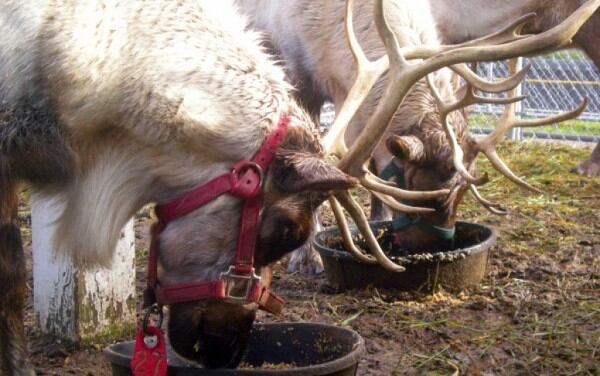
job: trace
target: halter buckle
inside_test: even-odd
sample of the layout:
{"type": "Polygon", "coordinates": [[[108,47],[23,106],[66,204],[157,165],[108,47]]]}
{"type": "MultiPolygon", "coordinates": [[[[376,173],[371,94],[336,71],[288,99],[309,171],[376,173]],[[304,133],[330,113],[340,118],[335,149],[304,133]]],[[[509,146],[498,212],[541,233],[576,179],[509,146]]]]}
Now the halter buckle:
{"type": "Polygon", "coordinates": [[[235,266],[231,265],[226,272],[221,273],[220,278],[224,281],[225,289],[225,300],[236,303],[244,303],[248,302],[248,298],[253,285],[261,280],[260,276],[256,275],[254,267],[249,274],[239,274],[235,272],[235,266]]]}

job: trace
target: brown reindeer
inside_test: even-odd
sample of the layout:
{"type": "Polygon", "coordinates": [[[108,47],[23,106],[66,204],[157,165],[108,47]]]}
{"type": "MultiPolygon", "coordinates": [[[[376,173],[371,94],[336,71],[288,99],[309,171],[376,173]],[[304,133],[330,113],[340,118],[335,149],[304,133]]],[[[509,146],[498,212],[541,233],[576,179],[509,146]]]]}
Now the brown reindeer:
{"type": "MultiPolygon", "coordinates": [[[[481,37],[493,31],[510,20],[531,12],[536,13],[536,18],[526,31],[536,33],[546,30],[556,25],[566,18],[585,2],[584,0],[563,0],[550,2],[542,0],[526,0],[522,1],[512,0],[463,0],[459,1],[439,0],[429,0],[431,4],[431,9],[437,25],[441,42],[448,44],[459,43],[481,37]]],[[[574,37],[572,46],[582,49],[600,70],[600,12],[596,12],[582,27],[574,37]]],[[[592,176],[600,174],[600,141],[589,158],[578,165],[574,170],[581,175],[592,176]]]]}
{"type": "MultiPolygon", "coordinates": [[[[294,103],[283,73],[260,48],[256,34],[244,31],[245,22],[229,1],[145,1],[6,0],[0,11],[0,240],[0,375],[34,374],[26,359],[22,314],[25,289],[25,265],[17,221],[18,183],[24,181],[37,191],[61,196],[66,208],[57,217],[56,247],[83,266],[108,266],[121,228],[136,211],[148,203],[165,203],[196,186],[229,171],[236,162],[251,158],[284,114],[289,118],[288,129],[264,178],[262,189],[262,221],[258,231],[255,261],[256,271],[302,244],[310,233],[312,213],[332,189],[344,189],[355,185],[355,180],[322,160],[324,151],[312,120],[294,103]]],[[[226,194],[168,224],[161,235],[159,251],[160,281],[163,286],[218,278],[232,263],[242,207],[240,199],[226,194]]],[[[234,304],[220,299],[173,304],[170,308],[170,341],[177,352],[212,367],[235,366],[241,358],[257,307],[256,303],[234,304]]]]}
{"type": "MultiPolygon", "coordinates": [[[[455,90],[449,72],[438,72],[429,84],[424,80],[416,81],[396,112],[381,146],[373,150],[374,169],[380,172],[392,163],[400,171],[406,188],[422,190],[451,189],[451,197],[439,197],[418,204],[435,210],[418,214],[420,223],[426,222],[426,227],[414,223],[416,217],[412,214],[407,225],[398,230],[397,245],[410,251],[446,247],[449,241],[437,233],[448,234],[456,219],[456,210],[466,189],[471,188],[481,202],[494,211],[500,211],[479,196],[474,183],[482,183],[483,179],[475,179],[473,161],[479,150],[475,141],[469,134],[464,114],[456,111],[461,106],[455,105],[446,110],[444,101],[454,102],[465,93],[455,90]],[[448,132],[452,132],[456,138],[455,145],[449,144],[448,132]],[[464,161],[462,156],[454,152],[464,150],[464,161]]],[[[253,26],[268,33],[271,46],[286,63],[289,79],[298,89],[299,100],[313,115],[317,114],[324,98],[330,98],[339,112],[349,97],[361,104],[356,113],[344,114],[341,123],[350,123],[345,140],[351,145],[358,136],[382,99],[387,83],[385,77],[371,83],[375,89],[362,101],[358,101],[351,95],[356,76],[354,69],[345,68],[355,61],[344,41],[343,5],[341,1],[302,1],[281,2],[269,0],[256,1],[236,0],[241,8],[250,15],[253,26]]],[[[439,46],[439,39],[428,2],[389,1],[389,6],[395,8],[388,22],[398,37],[402,46],[439,46]]],[[[374,59],[384,55],[386,50],[378,35],[374,14],[369,1],[356,1],[354,26],[358,41],[365,51],[366,58],[374,59]]],[[[524,71],[501,85],[482,84],[481,79],[473,83],[478,89],[497,92],[507,90],[522,79],[524,71]]],[[[522,186],[528,187],[523,181],[512,174],[490,153],[497,168],[522,186]]],[[[396,211],[407,212],[406,208],[384,196],[379,192],[377,196],[396,211]]],[[[380,61],[371,68],[375,81],[386,68],[380,61]]],[[[482,100],[468,92],[461,107],[482,100]]],[[[325,139],[326,147],[331,147],[334,136],[328,134],[325,139]]],[[[315,256],[304,250],[304,259],[315,260],[315,256]]],[[[580,111],[574,111],[565,117],[576,116],[580,111]]],[[[366,74],[358,77],[362,86],[366,74]]],[[[494,143],[499,141],[498,136],[494,134],[494,143]]],[[[469,74],[464,68],[460,74],[469,74]]],[[[375,213],[375,217],[381,217],[382,213],[375,213]]],[[[507,123],[502,128],[513,126],[507,123]]]]}

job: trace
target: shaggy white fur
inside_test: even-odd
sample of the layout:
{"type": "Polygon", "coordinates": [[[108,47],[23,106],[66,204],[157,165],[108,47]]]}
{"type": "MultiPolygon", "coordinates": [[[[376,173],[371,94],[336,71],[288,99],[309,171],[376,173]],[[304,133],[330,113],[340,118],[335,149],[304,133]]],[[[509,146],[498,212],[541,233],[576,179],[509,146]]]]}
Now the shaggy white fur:
{"type": "MultiPolygon", "coordinates": [[[[70,142],[77,158],[77,173],[62,189],[66,210],[58,217],[57,248],[69,253],[83,265],[106,264],[110,259],[122,226],[145,202],[164,201],[227,170],[233,162],[252,156],[283,112],[297,113],[296,119],[307,118],[290,101],[283,71],[272,62],[259,45],[257,34],[245,31],[246,22],[237,12],[231,1],[158,1],[154,2],[106,0],[85,1],[67,0],[6,0],[0,13],[0,97],[5,108],[23,100],[34,101],[39,106],[50,106],[70,135],[70,142]]],[[[228,198],[220,209],[209,208],[198,211],[198,216],[207,210],[223,213],[222,219],[238,217],[237,200],[228,198]]],[[[223,225],[216,220],[206,224],[205,231],[223,225]]],[[[230,243],[237,234],[231,230],[225,243],[230,243]]]]}

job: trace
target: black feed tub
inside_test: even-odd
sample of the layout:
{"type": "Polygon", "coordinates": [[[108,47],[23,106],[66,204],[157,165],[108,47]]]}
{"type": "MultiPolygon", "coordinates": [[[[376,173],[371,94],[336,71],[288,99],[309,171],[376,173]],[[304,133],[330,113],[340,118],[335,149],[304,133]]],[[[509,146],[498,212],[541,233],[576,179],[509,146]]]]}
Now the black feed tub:
{"type": "MultiPolygon", "coordinates": [[[[455,249],[437,253],[418,255],[405,264],[406,271],[399,273],[388,271],[377,265],[368,265],[356,260],[352,255],[343,249],[342,241],[337,226],[318,233],[313,241],[313,245],[319,252],[323,261],[329,283],[338,291],[365,287],[369,285],[408,291],[434,292],[440,287],[454,292],[478,285],[486,274],[489,249],[496,241],[496,234],[494,230],[487,226],[466,222],[456,222],[455,249]]],[[[390,225],[390,221],[373,221],[370,226],[376,231],[387,231],[390,225]]],[[[355,227],[352,231],[353,235],[357,234],[355,227]]]]}
{"type": "MultiPolygon", "coordinates": [[[[189,363],[178,357],[168,347],[168,376],[235,375],[316,375],[354,376],[360,359],[364,352],[364,339],[353,330],[329,325],[314,323],[273,323],[271,324],[255,324],[253,330],[246,354],[241,362],[246,368],[234,369],[208,370],[193,363],[189,363]]],[[[133,350],[133,341],[116,343],[105,350],[105,354],[112,366],[114,376],[127,376],[131,374],[129,366],[133,350]]]]}

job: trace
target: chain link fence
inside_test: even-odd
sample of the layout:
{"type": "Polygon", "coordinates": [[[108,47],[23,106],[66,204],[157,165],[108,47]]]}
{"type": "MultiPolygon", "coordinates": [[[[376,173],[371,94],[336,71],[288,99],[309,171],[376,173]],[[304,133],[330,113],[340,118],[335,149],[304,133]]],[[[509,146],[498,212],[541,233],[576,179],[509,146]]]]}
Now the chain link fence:
{"type": "MultiPolygon", "coordinates": [[[[532,138],[587,142],[600,142],[600,71],[591,60],[578,50],[565,50],[548,55],[532,58],[522,58],[522,65],[532,65],[527,76],[520,88],[521,94],[528,97],[517,106],[517,115],[526,118],[536,118],[549,116],[576,108],[586,96],[589,101],[586,110],[577,119],[544,127],[519,130],[511,133],[512,138],[532,138]]],[[[469,119],[469,127],[474,134],[488,133],[495,125],[503,110],[503,106],[487,104],[476,106],[469,119]]],[[[483,63],[478,66],[478,74],[491,80],[508,76],[507,62],[495,62],[493,63],[483,63]]],[[[332,103],[326,103],[321,111],[321,123],[324,130],[333,122],[334,110],[332,103]]]]}
{"type": "MultiPolygon", "coordinates": [[[[526,118],[538,118],[553,115],[576,108],[586,96],[589,101],[584,113],[574,120],[539,128],[526,129],[512,133],[512,138],[529,138],[552,139],[587,142],[595,142],[600,140],[600,70],[582,52],[575,50],[566,50],[548,55],[532,58],[522,58],[521,64],[531,66],[527,76],[520,88],[521,94],[528,97],[517,106],[517,115],[526,118]]],[[[484,104],[476,106],[469,120],[469,126],[473,133],[486,133],[492,128],[503,110],[502,106],[484,104]]],[[[508,76],[507,62],[481,63],[478,68],[478,74],[491,79],[508,76]]]]}

